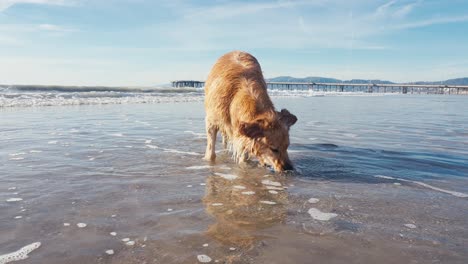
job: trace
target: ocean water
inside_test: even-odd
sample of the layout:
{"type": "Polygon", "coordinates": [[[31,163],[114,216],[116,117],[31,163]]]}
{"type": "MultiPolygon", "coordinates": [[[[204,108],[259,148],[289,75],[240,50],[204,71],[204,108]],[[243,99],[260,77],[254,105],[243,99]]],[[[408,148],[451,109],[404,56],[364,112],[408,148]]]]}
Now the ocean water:
{"type": "Polygon", "coordinates": [[[205,147],[203,93],[197,89],[171,90],[79,91],[3,87],[0,93],[0,262],[30,256],[21,263],[254,263],[466,263],[468,255],[468,105],[464,96],[382,95],[321,96],[305,91],[273,91],[272,96],[277,109],[287,108],[300,119],[291,130],[290,156],[297,170],[287,174],[278,174],[257,166],[254,162],[238,166],[218,143],[218,160],[212,164],[202,160],[205,147]]]}

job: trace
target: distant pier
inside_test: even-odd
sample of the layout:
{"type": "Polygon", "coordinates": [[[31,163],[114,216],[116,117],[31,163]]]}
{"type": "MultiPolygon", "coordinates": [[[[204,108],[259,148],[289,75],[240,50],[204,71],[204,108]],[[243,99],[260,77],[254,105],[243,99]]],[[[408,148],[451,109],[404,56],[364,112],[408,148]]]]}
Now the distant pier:
{"type": "MultiPolygon", "coordinates": [[[[365,84],[343,83],[325,83],[303,82],[266,82],[268,89],[283,90],[307,90],[321,92],[349,92],[382,93],[420,94],[459,94],[468,95],[468,86],[450,85],[427,85],[405,84],[379,84],[369,83],[365,84]]],[[[172,81],[172,87],[188,87],[199,88],[204,87],[205,83],[204,81],[185,80],[179,80],[177,81],[172,81]]]]}
{"type": "Polygon", "coordinates": [[[178,81],[172,81],[172,87],[188,87],[199,88],[204,87],[205,82],[204,81],[186,80],[180,80],[178,81]]]}

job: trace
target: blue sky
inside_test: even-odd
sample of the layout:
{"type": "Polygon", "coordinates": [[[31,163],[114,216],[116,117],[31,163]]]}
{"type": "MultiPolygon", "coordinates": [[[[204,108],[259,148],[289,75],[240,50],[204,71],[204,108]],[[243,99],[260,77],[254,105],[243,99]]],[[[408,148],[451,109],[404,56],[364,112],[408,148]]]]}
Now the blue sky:
{"type": "Polygon", "coordinates": [[[425,0],[377,0],[241,1],[73,0],[0,0],[0,83],[7,84],[116,85],[148,86],[165,83],[177,79],[205,79],[212,65],[219,56],[231,50],[243,50],[252,53],[260,62],[266,77],[288,75],[297,77],[316,76],[331,77],[343,79],[362,78],[384,79],[400,82],[423,80],[432,81],[468,76],[468,0],[437,1],[425,0]]]}

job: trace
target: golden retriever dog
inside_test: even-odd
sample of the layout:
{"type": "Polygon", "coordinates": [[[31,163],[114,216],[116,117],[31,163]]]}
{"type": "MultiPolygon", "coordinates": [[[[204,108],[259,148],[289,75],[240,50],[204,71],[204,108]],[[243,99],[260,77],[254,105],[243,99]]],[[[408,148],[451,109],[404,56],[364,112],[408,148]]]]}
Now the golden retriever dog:
{"type": "Polygon", "coordinates": [[[267,86],[263,76],[261,68],[256,58],[248,53],[239,51],[234,51],[221,56],[211,70],[205,85],[205,98],[207,145],[205,159],[213,162],[216,158],[215,149],[216,138],[218,130],[222,133],[223,141],[227,142],[233,152],[233,156],[237,162],[243,162],[252,157],[256,157],[261,165],[271,166],[276,171],[292,170],[293,167],[289,159],[287,149],[289,145],[289,129],[298,119],[287,110],[283,109],[279,112],[275,110],[274,106],[267,93],[267,86]]]}

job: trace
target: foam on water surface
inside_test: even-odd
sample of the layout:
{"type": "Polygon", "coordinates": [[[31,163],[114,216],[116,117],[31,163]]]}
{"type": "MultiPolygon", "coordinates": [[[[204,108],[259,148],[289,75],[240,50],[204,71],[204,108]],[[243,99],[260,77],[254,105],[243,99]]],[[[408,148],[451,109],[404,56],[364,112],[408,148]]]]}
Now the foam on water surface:
{"type": "Polygon", "coordinates": [[[323,221],[327,221],[339,215],[336,214],[334,213],[329,213],[321,212],[319,209],[315,208],[310,208],[308,211],[309,214],[313,219],[323,221]]]}
{"type": "Polygon", "coordinates": [[[281,183],[269,180],[262,180],[262,184],[271,186],[275,186],[277,187],[282,186],[281,183]]]}
{"type": "Polygon", "coordinates": [[[415,229],[417,226],[413,224],[404,224],[404,226],[411,229],[415,229]]]}
{"type": "Polygon", "coordinates": [[[284,188],[282,187],[268,186],[265,187],[269,190],[284,190],[284,188]]]}
{"type": "Polygon", "coordinates": [[[14,156],[12,157],[16,156],[19,156],[27,154],[24,152],[20,152],[18,153],[12,153],[8,155],[10,156],[14,156]]]}
{"type": "Polygon", "coordinates": [[[41,246],[41,242],[34,242],[36,243],[29,244],[14,252],[2,255],[0,255],[0,264],[5,264],[11,262],[27,259],[29,257],[28,254],[37,249],[41,246]]]}
{"type": "Polygon", "coordinates": [[[320,200],[317,198],[311,198],[307,201],[310,203],[315,204],[313,203],[318,203],[320,200]]]}
{"type": "Polygon", "coordinates": [[[147,144],[146,147],[153,149],[160,149],[165,152],[170,153],[182,154],[187,155],[197,156],[201,155],[200,153],[185,151],[178,150],[176,149],[162,148],[155,145],[147,144]]]}
{"type": "Polygon", "coordinates": [[[212,261],[212,260],[209,256],[205,255],[201,254],[203,255],[198,255],[197,258],[199,262],[204,263],[208,263],[212,261]]]}
{"type": "Polygon", "coordinates": [[[77,223],[77,227],[82,228],[86,227],[88,225],[85,223],[77,223]]]}
{"type": "Polygon", "coordinates": [[[213,168],[213,166],[207,165],[202,165],[198,166],[194,166],[186,167],[187,170],[199,170],[213,168]]]}
{"type": "Polygon", "coordinates": [[[271,201],[270,201],[261,201],[259,202],[263,204],[274,205],[278,203],[271,201]]]}
{"type": "Polygon", "coordinates": [[[468,194],[463,193],[449,190],[444,189],[433,186],[419,181],[408,180],[406,179],[393,177],[389,176],[381,175],[376,175],[373,177],[391,180],[398,180],[400,181],[413,183],[430,189],[441,192],[445,193],[458,197],[463,198],[467,198],[468,196],[468,194]]]}
{"type": "Polygon", "coordinates": [[[13,157],[8,160],[23,160],[26,158],[22,157],[13,157]]]}
{"type": "Polygon", "coordinates": [[[21,198],[9,198],[5,201],[8,202],[14,202],[23,201],[23,199],[21,198]]]}
{"type": "Polygon", "coordinates": [[[241,192],[242,194],[247,195],[253,195],[256,193],[253,191],[243,191],[245,192],[241,192]]]}
{"type": "Polygon", "coordinates": [[[227,180],[234,180],[238,178],[238,176],[232,174],[218,173],[214,173],[214,174],[223,178],[227,180]]]}

